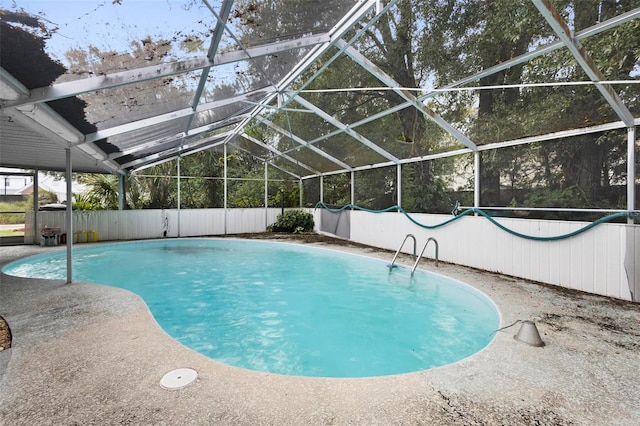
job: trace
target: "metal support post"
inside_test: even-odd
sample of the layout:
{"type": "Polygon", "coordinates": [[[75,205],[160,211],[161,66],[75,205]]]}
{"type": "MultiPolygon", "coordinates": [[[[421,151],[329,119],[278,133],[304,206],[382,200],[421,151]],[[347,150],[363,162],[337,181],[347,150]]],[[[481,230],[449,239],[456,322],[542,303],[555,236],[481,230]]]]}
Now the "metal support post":
{"type": "Polygon", "coordinates": [[[180,231],[180,220],[181,198],[181,158],[179,155],[177,158],[177,235],[179,238],[181,234],[180,231]]]}
{"type": "Polygon", "coordinates": [[[355,205],[355,172],[353,171],[351,171],[350,190],[350,203],[351,205],[355,205]]]}
{"type": "Polygon", "coordinates": [[[267,226],[268,228],[269,223],[268,218],[268,163],[269,162],[265,161],[264,166],[264,194],[265,216],[265,230],[267,226]]]}
{"type": "Polygon", "coordinates": [[[397,182],[396,186],[397,194],[397,200],[396,204],[400,207],[402,206],[402,165],[398,163],[397,168],[397,182]]]}
{"type": "MultiPolygon", "coordinates": [[[[636,173],[635,165],[636,153],[636,127],[629,127],[627,130],[627,145],[628,149],[627,156],[627,210],[632,211],[636,209],[635,201],[636,193],[635,189],[636,173]]],[[[629,219],[630,223],[633,223],[633,220],[629,219]]]]}
{"type": "Polygon", "coordinates": [[[67,235],[66,242],[67,278],[66,283],[72,283],[72,246],[73,240],[72,199],[72,171],[71,152],[71,148],[65,148],[66,156],[66,184],[67,202],[65,219],[66,225],[66,231],[67,235]]]}
{"type": "Polygon", "coordinates": [[[228,165],[227,156],[227,146],[226,142],[223,146],[224,165],[223,168],[224,175],[223,184],[224,199],[223,203],[224,213],[224,234],[227,235],[227,190],[228,186],[227,179],[227,169],[228,165]]]}
{"type": "Polygon", "coordinates": [[[480,184],[481,166],[481,154],[479,151],[475,151],[474,154],[474,208],[480,208],[480,200],[481,188],[480,184]]]}

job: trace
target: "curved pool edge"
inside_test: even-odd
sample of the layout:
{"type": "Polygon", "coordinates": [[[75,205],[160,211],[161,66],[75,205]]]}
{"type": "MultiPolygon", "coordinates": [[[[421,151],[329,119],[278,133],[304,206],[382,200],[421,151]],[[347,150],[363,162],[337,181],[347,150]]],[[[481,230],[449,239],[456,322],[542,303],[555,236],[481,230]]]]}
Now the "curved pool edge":
{"type": "MultiPolygon", "coordinates": [[[[39,280],[8,277],[0,282],[2,295],[9,304],[0,304],[0,308],[21,337],[0,388],[0,413],[6,424],[29,423],[33,424],[58,423],[115,424],[134,418],[147,423],[304,424],[402,424],[415,423],[417,419],[434,424],[451,422],[453,417],[467,422],[492,420],[519,424],[526,418],[578,424],[597,424],[605,421],[620,424],[638,424],[638,414],[631,394],[624,390],[638,381],[637,371],[632,368],[640,362],[640,353],[629,352],[608,358],[609,368],[600,371],[596,387],[590,375],[573,374],[567,359],[575,366],[600,365],[602,352],[608,349],[621,351],[609,342],[617,336],[604,329],[587,329],[595,334],[592,339],[582,340],[573,333],[553,331],[543,324],[540,330],[548,345],[544,348],[531,348],[514,342],[513,333],[500,332],[485,350],[457,363],[421,372],[371,378],[345,379],[322,379],[272,375],[219,364],[181,346],[154,327],[144,306],[141,310],[123,313],[117,304],[108,303],[108,313],[55,335],[50,326],[48,336],[36,335],[32,330],[48,324],[58,325],[65,320],[50,310],[37,311],[37,306],[47,306],[49,289],[44,292],[39,280]],[[159,381],[163,374],[178,367],[194,367],[199,373],[198,382],[178,392],[160,390],[159,381]],[[20,295],[25,282],[34,289],[33,298],[23,305],[13,303],[20,295]],[[581,342],[581,351],[575,352],[576,340],[581,342]],[[576,398],[585,404],[574,404],[576,398]]],[[[447,265],[442,268],[447,276],[473,281],[500,307],[505,322],[536,317],[546,313],[561,315],[570,312],[584,317],[590,308],[612,318],[628,318],[629,308],[619,307],[600,297],[586,298],[498,275],[447,265]]],[[[69,290],[62,300],[64,310],[87,299],[69,290]]],[[[0,265],[8,252],[0,250],[0,265]]],[[[89,287],[102,288],[85,283],[81,294],[89,287]]]]}
{"type": "MultiPolygon", "coordinates": [[[[235,238],[185,238],[142,240],[102,243],[114,247],[126,245],[131,246],[139,245],[148,247],[151,243],[155,243],[205,240],[226,241],[232,240],[241,243],[256,244],[260,243],[294,247],[298,250],[303,250],[311,253],[323,251],[336,255],[346,255],[357,258],[367,259],[378,264],[386,276],[388,272],[384,260],[376,256],[345,251],[335,247],[330,248],[313,245],[296,244],[286,241],[278,241],[235,238]]],[[[445,286],[452,285],[464,294],[472,295],[476,302],[472,302],[476,307],[478,302],[492,311],[498,326],[502,323],[502,317],[501,312],[493,300],[486,294],[468,283],[431,271],[419,269],[418,275],[437,277],[445,281],[445,286]]],[[[290,375],[302,377],[339,378],[357,378],[390,376],[406,374],[442,367],[452,363],[456,363],[473,356],[484,349],[493,342],[495,334],[487,342],[472,353],[443,364],[439,364],[429,367],[412,370],[348,376],[339,376],[316,374],[281,373],[276,371],[255,370],[273,374],[290,375]]],[[[2,266],[2,272],[7,274],[7,269],[54,255],[66,255],[65,251],[58,249],[41,254],[25,257],[2,266]]],[[[157,325],[162,328],[165,333],[182,345],[189,348],[189,345],[183,343],[160,325],[162,320],[155,317],[152,308],[148,306],[144,296],[126,288],[123,288],[141,299],[152,315],[157,325]]],[[[101,244],[82,245],[78,250],[94,250],[98,251],[101,244]]],[[[251,370],[249,366],[228,364],[237,367],[251,370]]],[[[96,279],[96,284],[110,286],[110,284],[100,283],[96,279]]],[[[400,270],[404,271],[406,267],[400,264],[400,270]]],[[[405,277],[410,280],[414,279],[413,275],[405,277]]],[[[224,361],[211,358],[217,362],[225,363],[224,361]]],[[[190,348],[200,353],[197,348],[190,348]]],[[[115,288],[122,288],[114,285],[115,288]]]]}
{"type": "MultiPolygon", "coordinates": [[[[77,313],[58,306],[49,309],[56,312],[62,310],[75,317],[75,323],[64,320],[64,326],[55,329],[55,339],[61,338],[57,334],[62,333],[73,339],[77,331],[71,330],[75,326],[81,328],[91,328],[93,323],[108,322],[99,328],[107,327],[110,331],[113,327],[112,322],[127,322],[129,316],[133,316],[150,339],[162,342],[163,350],[156,352],[164,354],[166,349],[183,353],[178,359],[197,358],[211,364],[214,369],[228,370],[255,380],[268,377],[270,381],[280,379],[286,382],[293,380],[297,381],[340,382],[344,381],[363,382],[371,381],[394,382],[407,379],[420,380],[431,371],[450,368],[455,369],[459,365],[467,362],[488,349],[497,336],[494,334],[489,343],[475,353],[450,363],[416,371],[363,377],[335,377],[292,375],[261,371],[228,364],[209,357],[182,343],[163,329],[142,297],[131,290],[106,284],[77,281],[67,283],[60,279],[32,278],[4,274],[4,267],[18,261],[46,256],[52,251],[62,250],[58,248],[49,252],[26,256],[6,263],[0,262],[2,274],[12,278],[15,282],[5,282],[1,284],[21,287],[25,285],[41,288],[45,284],[45,290],[65,289],[68,295],[83,296],[87,293],[92,297],[90,304],[99,303],[108,304],[96,316],[86,317],[86,312],[77,313]],[[188,352],[192,356],[185,356],[188,352]]],[[[457,280],[460,285],[471,287],[495,305],[492,299],[477,289],[464,282],[457,280]]],[[[17,349],[22,350],[24,345],[22,336],[18,341],[17,349]]],[[[79,308],[76,300],[68,299],[72,308],[79,308]]],[[[33,347],[53,344],[48,341],[35,343],[33,347]]],[[[39,330],[34,337],[39,341],[44,330],[39,330]]],[[[186,361],[175,365],[196,365],[191,361],[186,361]]],[[[325,250],[343,252],[338,248],[321,248],[325,250]]],[[[51,297],[45,297],[44,303],[51,305],[51,297]]],[[[349,253],[358,256],[376,258],[365,254],[349,253]]],[[[18,322],[17,333],[22,334],[20,327],[25,325],[18,322]]],[[[280,242],[284,244],[297,244],[294,242],[280,242]]],[[[96,330],[88,332],[92,337],[96,330]]],[[[60,318],[56,318],[48,328],[60,318]]],[[[26,345],[30,349],[33,343],[26,345]]],[[[496,312],[501,313],[496,305],[496,312]]],[[[59,340],[57,345],[64,341],[59,340]]]]}

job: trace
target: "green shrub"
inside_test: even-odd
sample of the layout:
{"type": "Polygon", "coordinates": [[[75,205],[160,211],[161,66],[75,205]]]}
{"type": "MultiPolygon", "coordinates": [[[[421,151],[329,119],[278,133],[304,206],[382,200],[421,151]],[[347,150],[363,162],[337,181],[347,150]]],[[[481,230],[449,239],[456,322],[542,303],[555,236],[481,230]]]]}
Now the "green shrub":
{"type": "Polygon", "coordinates": [[[313,214],[300,210],[290,210],[278,216],[276,222],[268,227],[268,230],[274,232],[285,232],[300,233],[312,231],[314,226],[313,214]]]}

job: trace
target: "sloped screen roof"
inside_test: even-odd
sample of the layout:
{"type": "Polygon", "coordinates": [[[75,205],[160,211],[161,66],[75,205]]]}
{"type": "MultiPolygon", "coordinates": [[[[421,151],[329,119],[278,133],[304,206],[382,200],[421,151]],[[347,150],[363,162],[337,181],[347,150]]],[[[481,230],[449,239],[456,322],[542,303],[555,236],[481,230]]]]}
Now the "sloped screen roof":
{"type": "Polygon", "coordinates": [[[637,54],[640,49],[640,4],[621,2],[610,10],[593,2],[588,13],[576,13],[566,2],[532,1],[463,2],[346,0],[132,1],[17,1],[0,3],[2,26],[0,57],[1,136],[0,166],[64,170],[64,148],[72,147],[74,171],[128,172],[227,142],[300,177],[414,161],[543,139],[547,134],[606,126],[620,128],[637,125],[640,112],[640,70],[637,54]],[[501,105],[507,105],[518,114],[498,114],[501,105]],[[614,42],[621,42],[629,53],[616,52],[614,42]]]}

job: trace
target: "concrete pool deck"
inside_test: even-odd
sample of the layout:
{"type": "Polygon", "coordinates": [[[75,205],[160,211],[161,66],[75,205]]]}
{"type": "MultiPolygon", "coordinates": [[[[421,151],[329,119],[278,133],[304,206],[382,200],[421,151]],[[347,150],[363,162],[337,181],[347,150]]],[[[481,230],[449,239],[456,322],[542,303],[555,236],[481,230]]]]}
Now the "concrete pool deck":
{"type": "MultiPolygon", "coordinates": [[[[140,297],[124,290],[100,285],[18,278],[2,274],[0,278],[0,313],[9,323],[13,336],[13,347],[0,353],[0,425],[103,425],[128,424],[201,425],[375,425],[408,424],[441,425],[533,425],[640,425],[640,305],[554,288],[496,274],[441,263],[439,269],[425,259],[420,267],[466,282],[490,296],[501,310],[503,327],[519,320],[534,320],[547,346],[538,349],[513,340],[519,324],[498,332],[494,340],[486,349],[457,363],[425,371],[395,376],[354,379],[328,379],[280,376],[227,366],[202,356],[173,340],[158,326],[140,297]],[[164,374],[178,368],[194,368],[198,373],[197,382],[178,390],[164,390],[159,383],[164,374]]],[[[308,244],[358,253],[389,260],[393,253],[322,238],[308,244]]],[[[0,266],[25,256],[57,248],[30,246],[1,247],[0,266]]]]}

